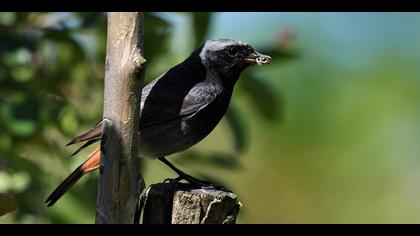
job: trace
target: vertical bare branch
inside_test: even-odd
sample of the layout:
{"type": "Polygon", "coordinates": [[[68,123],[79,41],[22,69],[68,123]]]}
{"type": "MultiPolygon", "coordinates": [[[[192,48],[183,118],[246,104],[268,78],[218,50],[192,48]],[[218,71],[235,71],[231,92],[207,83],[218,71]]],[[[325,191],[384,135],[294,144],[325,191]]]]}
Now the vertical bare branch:
{"type": "Polygon", "coordinates": [[[137,200],[140,192],[144,186],[142,186],[143,180],[139,172],[139,161],[137,157],[140,104],[141,92],[144,74],[142,65],[145,61],[143,57],[143,27],[144,13],[117,12],[108,14],[108,30],[105,75],[104,110],[104,127],[101,145],[101,165],[97,208],[96,223],[133,223],[137,200]]]}

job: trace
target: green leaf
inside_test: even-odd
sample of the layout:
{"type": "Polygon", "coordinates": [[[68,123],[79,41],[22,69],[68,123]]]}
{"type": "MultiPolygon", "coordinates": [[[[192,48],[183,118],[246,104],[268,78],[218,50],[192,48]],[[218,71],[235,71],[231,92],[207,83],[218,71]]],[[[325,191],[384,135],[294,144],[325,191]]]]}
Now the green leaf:
{"type": "Polygon", "coordinates": [[[100,20],[106,20],[106,16],[104,13],[98,12],[76,12],[78,13],[73,13],[76,17],[80,18],[80,20],[81,22],[79,27],[82,28],[87,28],[96,27],[100,20]]]}
{"type": "Polygon", "coordinates": [[[0,133],[0,152],[4,153],[5,152],[9,150],[12,146],[12,138],[10,136],[3,132],[4,133],[0,133]]]}
{"type": "Polygon", "coordinates": [[[32,68],[25,66],[21,66],[19,67],[14,68],[11,70],[11,74],[16,81],[21,82],[25,82],[29,81],[34,78],[34,70],[32,70],[32,68]]]}
{"type": "Polygon", "coordinates": [[[57,62],[59,65],[59,69],[64,71],[69,70],[70,65],[75,64],[83,60],[88,59],[85,51],[81,45],[81,41],[80,43],[69,30],[57,30],[48,28],[44,30],[44,33],[41,40],[46,40],[58,44],[57,51],[57,62]]]}
{"type": "Polygon", "coordinates": [[[69,36],[68,38],[63,39],[63,41],[58,41],[59,45],[57,49],[58,53],[57,58],[58,62],[65,65],[59,65],[63,68],[68,68],[70,62],[70,65],[75,64],[87,58],[84,50],[81,46],[79,42],[69,36]]]}
{"type": "Polygon", "coordinates": [[[25,190],[28,186],[30,182],[30,178],[29,174],[23,171],[21,171],[13,173],[9,173],[4,171],[0,171],[0,191],[4,192],[6,191],[21,192],[25,190]]]}
{"type": "Polygon", "coordinates": [[[16,20],[16,13],[12,12],[4,12],[0,13],[0,24],[3,25],[9,25],[7,26],[14,24],[16,20]]]}
{"type": "Polygon", "coordinates": [[[245,74],[241,80],[241,88],[243,88],[245,93],[247,94],[253,103],[254,106],[261,115],[265,118],[270,121],[278,121],[282,118],[283,112],[282,96],[279,92],[274,90],[272,86],[265,80],[253,74],[245,74]]]}
{"type": "Polygon", "coordinates": [[[212,13],[197,12],[193,12],[192,15],[192,21],[194,33],[194,40],[196,48],[203,44],[206,39],[206,38],[212,17],[212,13]]]}
{"type": "Polygon", "coordinates": [[[172,25],[166,20],[158,15],[154,13],[145,13],[144,38],[144,44],[148,46],[145,49],[145,57],[149,65],[152,61],[160,55],[168,52],[169,46],[169,41],[172,34],[172,25]]]}
{"type": "Polygon", "coordinates": [[[26,48],[30,50],[30,51],[34,51],[35,50],[37,46],[37,42],[38,38],[33,34],[34,33],[29,31],[21,32],[15,29],[17,28],[12,25],[13,26],[8,26],[0,25],[0,55],[7,52],[12,52],[17,49],[20,48],[26,48]]]}
{"type": "Polygon", "coordinates": [[[39,121],[39,112],[38,114],[39,105],[37,99],[33,97],[26,93],[20,92],[16,92],[11,98],[13,102],[9,103],[5,103],[1,106],[0,115],[5,125],[12,134],[16,136],[23,137],[27,137],[35,133],[39,126],[38,119],[39,121]]]}
{"type": "Polygon", "coordinates": [[[236,151],[240,152],[244,151],[244,150],[246,146],[246,128],[238,107],[234,101],[232,101],[225,115],[225,118],[228,123],[234,138],[234,147],[236,151]]]}
{"type": "Polygon", "coordinates": [[[9,66],[18,66],[27,65],[30,63],[32,56],[31,52],[28,49],[24,48],[20,48],[12,52],[6,53],[3,56],[4,62],[9,66]]]}
{"type": "Polygon", "coordinates": [[[66,106],[61,110],[59,114],[60,126],[63,131],[67,134],[73,134],[77,128],[78,126],[78,119],[76,111],[70,106],[66,106]]]}
{"type": "Polygon", "coordinates": [[[11,180],[13,184],[12,188],[13,192],[21,192],[25,190],[29,185],[30,181],[30,177],[28,173],[21,171],[14,173],[11,176],[11,180]]]}

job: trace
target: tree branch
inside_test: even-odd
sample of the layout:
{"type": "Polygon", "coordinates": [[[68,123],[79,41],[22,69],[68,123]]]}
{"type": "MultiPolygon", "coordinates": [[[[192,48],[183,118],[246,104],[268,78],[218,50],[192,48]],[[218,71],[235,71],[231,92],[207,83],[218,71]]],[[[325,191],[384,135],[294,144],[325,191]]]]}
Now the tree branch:
{"type": "Polygon", "coordinates": [[[97,203],[96,223],[133,223],[137,202],[139,195],[144,188],[143,179],[139,171],[139,161],[137,157],[140,110],[141,88],[143,84],[144,71],[142,66],[145,61],[143,57],[143,13],[124,13],[117,12],[108,14],[108,29],[105,71],[104,114],[104,127],[101,145],[101,162],[99,188],[97,203]]]}

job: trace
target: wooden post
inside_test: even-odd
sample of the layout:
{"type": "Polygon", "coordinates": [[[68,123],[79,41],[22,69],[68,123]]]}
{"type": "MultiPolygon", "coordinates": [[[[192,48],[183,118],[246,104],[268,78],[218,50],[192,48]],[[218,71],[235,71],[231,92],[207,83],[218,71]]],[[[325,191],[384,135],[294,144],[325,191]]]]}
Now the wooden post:
{"type": "Polygon", "coordinates": [[[143,224],[235,224],[237,216],[242,205],[238,202],[237,197],[234,193],[219,190],[202,188],[192,188],[189,184],[173,183],[152,184],[143,195],[140,209],[143,213],[143,224]]]}
{"type": "Polygon", "coordinates": [[[144,76],[143,65],[145,61],[143,57],[143,24],[144,14],[136,12],[116,12],[108,14],[108,25],[107,46],[105,70],[104,115],[104,126],[101,144],[101,164],[96,216],[96,223],[134,223],[134,216],[139,195],[144,187],[143,179],[139,172],[139,161],[137,155],[141,91],[144,76]]]}

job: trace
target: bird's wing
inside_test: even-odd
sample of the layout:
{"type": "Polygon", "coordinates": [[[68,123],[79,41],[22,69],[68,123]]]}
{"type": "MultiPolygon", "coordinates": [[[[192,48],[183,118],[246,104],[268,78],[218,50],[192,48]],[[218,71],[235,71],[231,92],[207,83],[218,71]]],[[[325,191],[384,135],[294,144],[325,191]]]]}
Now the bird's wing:
{"type": "Polygon", "coordinates": [[[179,115],[182,116],[186,116],[191,117],[198,112],[206,107],[214,101],[218,96],[221,91],[217,87],[217,86],[212,84],[206,83],[200,83],[193,87],[189,92],[185,98],[179,115]]]}
{"type": "MultiPolygon", "coordinates": [[[[98,122],[95,127],[80,135],[72,139],[66,146],[72,145],[78,143],[87,141],[86,143],[74,152],[71,156],[73,156],[92,144],[100,140],[102,135],[103,125],[102,121],[98,122]]],[[[157,80],[158,79],[156,79],[143,88],[142,96],[141,101],[143,105],[145,99],[150,91],[150,89],[157,80]]]]}
{"type": "Polygon", "coordinates": [[[140,128],[148,127],[192,115],[212,102],[217,97],[218,87],[209,83],[206,79],[206,74],[205,70],[190,70],[182,64],[171,69],[160,77],[149,84],[142,90],[141,117],[140,122],[140,128]]]}
{"type": "MultiPolygon", "coordinates": [[[[145,86],[142,91],[141,108],[140,128],[142,128],[186,117],[191,117],[209,104],[217,97],[218,91],[216,85],[208,84],[205,79],[206,78],[202,71],[191,71],[179,64],[145,86]]],[[[102,133],[103,125],[100,121],[94,128],[72,139],[67,145],[87,141],[75,154],[96,141],[100,140],[102,133]]]]}
{"type": "Polygon", "coordinates": [[[142,128],[160,124],[166,122],[178,119],[186,118],[190,118],[196,114],[199,111],[204,108],[212,102],[217,97],[217,93],[212,91],[206,90],[205,85],[199,84],[190,89],[187,94],[183,97],[181,101],[177,101],[171,100],[170,96],[165,98],[165,93],[162,93],[161,97],[152,102],[154,104],[148,106],[144,109],[142,109],[141,113],[140,128],[142,128]]]}

